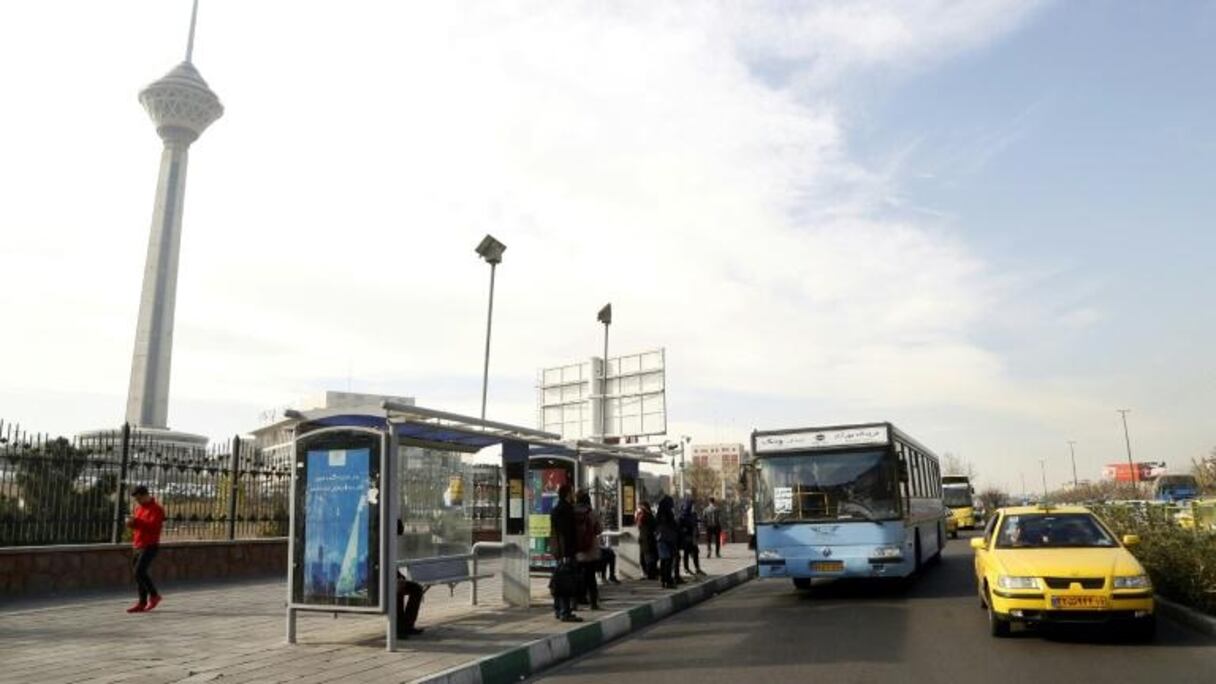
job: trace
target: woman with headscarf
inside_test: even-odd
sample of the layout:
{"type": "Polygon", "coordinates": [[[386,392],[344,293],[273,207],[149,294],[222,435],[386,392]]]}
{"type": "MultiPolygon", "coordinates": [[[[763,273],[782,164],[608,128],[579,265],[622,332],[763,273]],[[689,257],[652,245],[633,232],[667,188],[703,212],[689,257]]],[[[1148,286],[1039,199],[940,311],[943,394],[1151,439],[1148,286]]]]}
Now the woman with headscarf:
{"type": "Polygon", "coordinates": [[[575,559],[581,571],[583,592],[589,600],[591,610],[599,610],[599,596],[596,575],[601,564],[600,536],[602,531],[602,525],[592,507],[589,493],[584,489],[580,489],[577,494],[574,512],[577,535],[577,551],[575,559]]]}
{"type": "Polygon", "coordinates": [[[695,569],[695,575],[705,575],[700,566],[699,559],[699,547],[697,540],[698,517],[695,511],[693,497],[689,493],[683,502],[679,518],[679,537],[681,550],[683,554],[683,564],[685,573],[691,576],[694,575],[694,570],[688,566],[691,557],[695,569]]]}
{"type": "Polygon", "coordinates": [[[658,561],[657,542],[655,536],[656,527],[655,516],[651,509],[649,502],[643,501],[635,516],[636,523],[638,527],[641,565],[646,578],[650,580],[658,578],[658,561]]]}
{"type": "Polygon", "coordinates": [[[655,538],[657,546],[662,584],[663,588],[675,588],[676,584],[673,574],[673,566],[677,559],[679,551],[679,531],[674,509],[674,500],[666,495],[660,500],[655,518],[655,538]]]}

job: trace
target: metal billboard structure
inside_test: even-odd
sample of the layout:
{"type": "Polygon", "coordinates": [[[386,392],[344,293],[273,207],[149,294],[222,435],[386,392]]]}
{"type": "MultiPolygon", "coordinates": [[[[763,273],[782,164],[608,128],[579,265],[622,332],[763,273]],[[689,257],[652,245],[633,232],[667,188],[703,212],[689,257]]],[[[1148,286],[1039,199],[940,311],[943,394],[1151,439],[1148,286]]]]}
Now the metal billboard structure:
{"type": "Polygon", "coordinates": [[[638,353],[609,357],[606,382],[603,357],[592,357],[584,362],[545,368],[538,373],[538,427],[544,431],[560,434],[563,439],[614,438],[629,443],[642,437],[664,435],[667,430],[665,362],[665,348],[638,353]]]}

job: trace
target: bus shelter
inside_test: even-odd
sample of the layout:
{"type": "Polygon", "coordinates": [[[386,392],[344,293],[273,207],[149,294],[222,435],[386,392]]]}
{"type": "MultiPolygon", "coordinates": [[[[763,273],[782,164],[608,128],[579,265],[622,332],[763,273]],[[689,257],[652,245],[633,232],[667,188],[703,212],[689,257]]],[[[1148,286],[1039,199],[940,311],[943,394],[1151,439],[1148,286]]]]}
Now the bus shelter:
{"type": "MultiPolygon", "coordinates": [[[[294,460],[291,490],[286,640],[294,644],[299,611],[345,612],[384,616],[387,650],[395,650],[397,569],[413,561],[473,558],[485,547],[501,551],[502,598],[509,606],[531,606],[531,574],[547,567],[548,515],[560,484],[593,484],[598,508],[606,518],[606,537],[618,541],[619,566],[627,576],[640,572],[636,533],[630,533],[639,462],[659,459],[642,449],[587,442],[564,442],[552,433],[394,402],[377,406],[289,413],[294,425],[294,460]],[[468,527],[461,527],[467,489],[461,467],[466,457],[497,446],[501,477],[501,542],[473,542],[468,527]],[[435,501],[421,520],[417,512],[418,500],[435,501]]],[[[475,571],[472,575],[474,603],[477,596],[475,571]]]]}

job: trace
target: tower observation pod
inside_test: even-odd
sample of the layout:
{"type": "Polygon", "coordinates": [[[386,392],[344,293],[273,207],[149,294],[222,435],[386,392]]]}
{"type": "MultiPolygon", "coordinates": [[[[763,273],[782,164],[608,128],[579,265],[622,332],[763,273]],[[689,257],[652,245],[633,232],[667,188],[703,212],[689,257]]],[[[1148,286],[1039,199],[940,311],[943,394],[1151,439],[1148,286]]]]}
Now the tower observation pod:
{"type": "Polygon", "coordinates": [[[218,97],[209,87],[192,62],[193,42],[197,11],[195,0],[185,60],[141,92],[139,98],[154,124],[163,144],[143,281],[126,412],[127,422],[138,427],[165,429],[168,425],[168,397],[174,325],[176,287],[189,148],[205,129],[222,116],[224,109],[218,97]]]}

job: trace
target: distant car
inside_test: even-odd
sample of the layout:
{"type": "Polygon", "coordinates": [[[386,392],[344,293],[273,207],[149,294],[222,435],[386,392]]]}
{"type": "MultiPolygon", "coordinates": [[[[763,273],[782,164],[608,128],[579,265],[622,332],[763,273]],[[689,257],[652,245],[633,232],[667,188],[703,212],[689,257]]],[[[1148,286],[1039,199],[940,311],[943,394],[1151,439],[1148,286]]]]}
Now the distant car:
{"type": "Polygon", "coordinates": [[[970,540],[975,553],[975,574],[980,604],[988,613],[990,632],[995,638],[1009,635],[1013,624],[1117,623],[1139,639],[1147,641],[1154,637],[1156,626],[1152,584],[1144,568],[1127,549],[1140,541],[1134,534],[1120,540],[1088,509],[1077,506],[1025,506],[995,510],[982,536],[970,540]]]}
{"type": "Polygon", "coordinates": [[[946,530],[950,538],[954,539],[958,539],[958,531],[959,527],[958,520],[952,510],[947,509],[946,530]]]}

